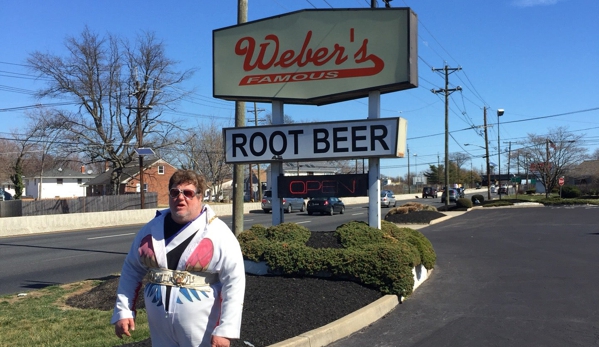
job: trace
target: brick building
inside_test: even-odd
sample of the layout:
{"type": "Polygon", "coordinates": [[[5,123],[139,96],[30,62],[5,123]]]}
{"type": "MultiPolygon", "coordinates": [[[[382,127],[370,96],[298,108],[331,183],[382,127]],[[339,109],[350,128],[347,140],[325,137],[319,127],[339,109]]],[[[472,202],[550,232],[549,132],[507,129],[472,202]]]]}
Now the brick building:
{"type": "MultiPolygon", "coordinates": [[[[158,206],[168,206],[168,183],[171,176],[178,169],[161,159],[145,162],[144,179],[144,192],[156,192],[158,195],[158,206]]],[[[140,193],[139,170],[139,165],[135,162],[124,167],[121,174],[121,179],[119,183],[119,194],[136,193],[140,193]]],[[[105,172],[95,177],[86,184],[88,196],[97,195],[106,195],[110,190],[110,178],[114,169],[107,168],[105,172]]]]}

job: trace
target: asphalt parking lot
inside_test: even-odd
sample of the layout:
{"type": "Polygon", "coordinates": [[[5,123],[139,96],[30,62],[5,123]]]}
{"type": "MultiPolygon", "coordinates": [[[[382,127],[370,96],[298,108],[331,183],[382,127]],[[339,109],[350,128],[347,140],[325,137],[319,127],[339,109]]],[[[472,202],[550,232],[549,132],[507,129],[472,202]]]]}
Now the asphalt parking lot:
{"type": "Polygon", "coordinates": [[[388,347],[415,346],[419,347],[542,346],[546,347],[581,346],[599,346],[599,207],[586,206],[562,207],[476,209],[462,215],[419,230],[432,242],[437,254],[437,263],[431,276],[416,292],[384,318],[356,333],[329,345],[331,347],[388,347]]]}

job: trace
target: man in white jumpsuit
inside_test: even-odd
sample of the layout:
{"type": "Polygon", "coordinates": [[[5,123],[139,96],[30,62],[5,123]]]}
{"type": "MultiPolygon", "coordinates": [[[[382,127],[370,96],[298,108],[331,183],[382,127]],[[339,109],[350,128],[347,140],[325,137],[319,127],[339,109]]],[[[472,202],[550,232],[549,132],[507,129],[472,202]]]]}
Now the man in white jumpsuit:
{"type": "Polygon", "coordinates": [[[115,333],[121,339],[123,335],[131,336],[130,331],[135,329],[135,301],[142,287],[142,280],[146,275],[148,280],[144,290],[144,296],[153,346],[167,347],[171,346],[190,347],[229,347],[231,339],[239,339],[245,286],[245,273],[240,246],[235,236],[225,223],[218,219],[210,207],[201,203],[206,186],[204,179],[191,170],[179,170],[171,177],[169,183],[169,209],[158,212],[156,217],[139,231],[125,260],[117,292],[117,298],[111,323],[115,325],[115,333]]]}

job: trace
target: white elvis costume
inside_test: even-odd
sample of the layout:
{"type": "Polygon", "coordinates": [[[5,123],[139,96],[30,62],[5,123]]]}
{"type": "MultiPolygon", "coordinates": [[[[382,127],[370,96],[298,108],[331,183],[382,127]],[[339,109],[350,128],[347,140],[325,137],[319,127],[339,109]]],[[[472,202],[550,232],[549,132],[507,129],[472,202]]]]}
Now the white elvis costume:
{"type": "Polygon", "coordinates": [[[212,209],[205,205],[200,216],[186,225],[169,240],[164,240],[164,226],[165,216],[170,213],[169,209],[158,212],[156,217],[143,227],[136,236],[124,263],[117,292],[117,298],[111,323],[115,324],[118,320],[126,318],[135,318],[134,302],[142,288],[142,279],[150,272],[149,281],[145,287],[144,296],[153,346],[205,347],[211,345],[211,335],[237,339],[240,334],[242,310],[245,290],[245,273],[242,253],[236,237],[226,224],[216,217],[212,209]],[[168,270],[166,254],[190,237],[192,238],[180,258],[175,272],[168,270]],[[166,293],[170,286],[170,294],[166,293]]]}

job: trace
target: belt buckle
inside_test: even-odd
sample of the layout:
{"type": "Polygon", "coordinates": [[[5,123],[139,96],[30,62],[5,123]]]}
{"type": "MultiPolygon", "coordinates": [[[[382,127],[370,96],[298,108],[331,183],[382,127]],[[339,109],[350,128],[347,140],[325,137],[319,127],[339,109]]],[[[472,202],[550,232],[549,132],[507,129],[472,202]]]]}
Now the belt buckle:
{"type": "Polygon", "coordinates": [[[187,274],[179,272],[175,272],[172,277],[172,283],[179,287],[187,283],[187,274]]]}

